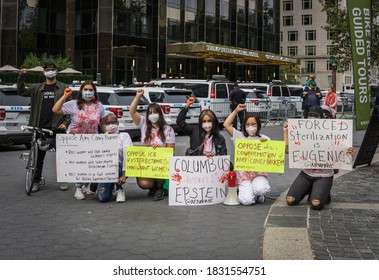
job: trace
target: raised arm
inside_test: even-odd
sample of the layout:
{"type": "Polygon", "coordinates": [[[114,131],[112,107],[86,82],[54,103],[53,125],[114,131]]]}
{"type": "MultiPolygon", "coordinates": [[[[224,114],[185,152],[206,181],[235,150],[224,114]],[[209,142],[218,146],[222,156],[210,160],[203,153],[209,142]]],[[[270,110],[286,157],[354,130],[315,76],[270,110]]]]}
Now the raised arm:
{"type": "Polygon", "coordinates": [[[137,111],[137,108],[140,98],[144,93],[143,89],[139,89],[136,91],[136,95],[132,102],[130,106],[129,112],[131,116],[131,117],[136,125],[139,126],[141,119],[140,115],[137,111]]]}
{"type": "Polygon", "coordinates": [[[72,90],[70,88],[66,88],[64,91],[64,93],[60,99],[55,103],[52,109],[53,112],[57,114],[63,114],[62,107],[65,102],[69,99],[72,93],[72,90]]]}
{"type": "Polygon", "coordinates": [[[190,135],[190,134],[192,130],[192,126],[188,124],[185,120],[186,120],[186,115],[188,111],[188,108],[194,103],[196,99],[193,97],[191,97],[187,99],[186,105],[182,108],[177,117],[176,123],[186,135],[190,135]]]}
{"type": "Polygon", "coordinates": [[[30,90],[27,88],[25,86],[26,73],[28,72],[28,69],[24,68],[23,67],[20,71],[20,73],[17,82],[17,91],[18,95],[23,96],[30,96],[30,90]]]}
{"type": "Polygon", "coordinates": [[[245,110],[246,106],[246,104],[238,104],[238,105],[235,110],[231,112],[231,113],[224,122],[223,125],[225,129],[232,138],[233,136],[233,120],[235,119],[239,112],[245,110]]]}

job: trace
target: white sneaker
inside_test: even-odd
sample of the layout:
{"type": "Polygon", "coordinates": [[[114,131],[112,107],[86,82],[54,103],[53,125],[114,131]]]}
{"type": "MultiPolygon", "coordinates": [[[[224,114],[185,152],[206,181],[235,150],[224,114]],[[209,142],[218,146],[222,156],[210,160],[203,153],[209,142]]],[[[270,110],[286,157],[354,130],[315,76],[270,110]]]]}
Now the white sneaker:
{"type": "Polygon", "coordinates": [[[61,184],[60,185],[60,189],[61,191],[65,191],[69,189],[69,187],[70,187],[68,183],[63,183],[61,184]]]}
{"type": "Polygon", "coordinates": [[[118,189],[116,192],[116,202],[119,203],[125,202],[126,198],[125,199],[125,194],[123,189],[118,189]]]}
{"type": "Polygon", "coordinates": [[[74,196],[76,199],[81,200],[85,199],[85,197],[81,188],[77,188],[74,196]]]}
{"type": "Polygon", "coordinates": [[[90,188],[90,184],[86,185],[83,185],[82,188],[82,192],[86,194],[91,195],[95,193],[91,191],[90,188]]]}

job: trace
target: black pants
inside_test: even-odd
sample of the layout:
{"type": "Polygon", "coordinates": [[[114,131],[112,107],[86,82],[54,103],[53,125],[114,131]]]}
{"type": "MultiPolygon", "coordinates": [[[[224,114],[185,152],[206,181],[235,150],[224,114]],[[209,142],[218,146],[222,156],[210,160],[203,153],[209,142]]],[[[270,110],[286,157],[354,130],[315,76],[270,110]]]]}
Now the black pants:
{"type": "MultiPolygon", "coordinates": [[[[37,159],[36,172],[35,181],[38,182],[40,181],[42,177],[42,173],[44,162],[45,157],[46,155],[46,151],[40,150],[39,149],[37,159]]],[[[52,131],[54,132],[52,136],[48,135],[45,134],[46,138],[55,141],[51,141],[53,142],[53,146],[50,148],[55,148],[55,144],[56,134],[62,133],[66,133],[64,131],[56,130],[57,131],[52,131]]]]}
{"type": "Polygon", "coordinates": [[[294,201],[289,205],[297,205],[303,200],[306,195],[309,195],[309,201],[312,202],[312,200],[319,200],[320,204],[317,206],[312,206],[313,209],[320,210],[326,205],[330,191],[332,187],[333,181],[333,177],[313,177],[309,176],[302,171],[300,173],[292,184],[287,194],[287,197],[293,197],[294,201]]]}
{"type": "MultiPolygon", "coordinates": [[[[242,126],[245,118],[246,110],[245,110],[238,112],[238,119],[239,117],[240,123],[240,129],[242,132],[242,126]]],[[[237,116],[236,118],[234,118],[233,122],[233,126],[236,130],[237,128],[237,116]]],[[[232,112],[234,111],[236,107],[233,110],[232,108],[232,112]]]]}

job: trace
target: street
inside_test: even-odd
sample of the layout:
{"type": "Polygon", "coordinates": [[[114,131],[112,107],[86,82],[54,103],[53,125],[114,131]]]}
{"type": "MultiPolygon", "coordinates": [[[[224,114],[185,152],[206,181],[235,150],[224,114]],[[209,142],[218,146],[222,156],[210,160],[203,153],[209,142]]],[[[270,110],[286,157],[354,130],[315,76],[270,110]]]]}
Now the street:
{"type": "MultiPolygon", "coordinates": [[[[156,202],[146,195],[147,191],[142,190],[136,185],[135,178],[128,178],[125,188],[127,201],[120,204],[113,202],[103,204],[96,201],[93,195],[87,195],[87,200],[79,201],[74,198],[74,187],[64,192],[60,191],[56,181],[55,160],[55,152],[47,152],[43,174],[47,185],[29,197],[24,192],[25,162],[19,159],[20,153],[28,151],[22,146],[1,146],[1,175],[0,188],[3,194],[0,199],[2,218],[0,249],[0,259],[262,259],[262,236],[264,222],[271,205],[282,192],[288,188],[298,170],[286,169],[285,174],[270,174],[271,190],[265,203],[250,207],[242,206],[226,206],[222,204],[210,206],[188,207],[169,207],[167,197],[162,201],[156,202]]],[[[189,136],[177,136],[175,155],[182,155],[189,144],[189,136]]],[[[274,139],[282,140],[282,126],[262,128],[263,133],[274,139]]],[[[229,154],[232,150],[232,144],[225,131],[221,131],[227,142],[229,154]]]]}

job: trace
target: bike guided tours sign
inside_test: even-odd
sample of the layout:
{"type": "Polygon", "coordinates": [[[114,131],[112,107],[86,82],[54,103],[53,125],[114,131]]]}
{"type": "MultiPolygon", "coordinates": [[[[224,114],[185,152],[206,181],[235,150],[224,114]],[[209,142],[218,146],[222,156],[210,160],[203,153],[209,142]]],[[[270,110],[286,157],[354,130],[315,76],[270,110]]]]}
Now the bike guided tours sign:
{"type": "Polygon", "coordinates": [[[118,178],[118,134],[57,134],[56,139],[56,156],[57,178],[58,182],[116,182],[118,178]]]}
{"type": "Polygon", "coordinates": [[[170,173],[169,196],[169,206],[191,206],[210,205],[220,203],[222,203],[225,199],[227,191],[227,180],[230,167],[230,156],[216,156],[212,157],[200,156],[188,156],[184,157],[172,157],[170,160],[170,173]]]}
{"type": "Polygon", "coordinates": [[[351,170],[353,161],[352,156],[347,153],[348,148],[353,146],[353,120],[329,119],[288,119],[288,126],[289,160],[289,168],[295,168],[318,169],[342,169],[351,170]]]}
{"type": "Polygon", "coordinates": [[[371,25],[372,21],[371,0],[347,0],[347,9],[349,21],[350,32],[352,51],[352,58],[354,82],[354,90],[356,109],[356,126],[358,130],[363,130],[367,128],[370,119],[371,105],[370,83],[371,73],[371,25]]]}

